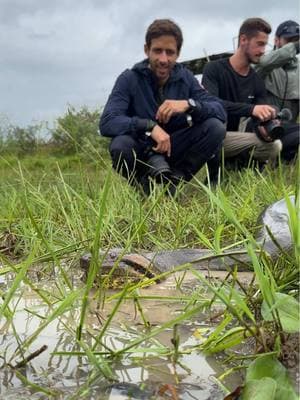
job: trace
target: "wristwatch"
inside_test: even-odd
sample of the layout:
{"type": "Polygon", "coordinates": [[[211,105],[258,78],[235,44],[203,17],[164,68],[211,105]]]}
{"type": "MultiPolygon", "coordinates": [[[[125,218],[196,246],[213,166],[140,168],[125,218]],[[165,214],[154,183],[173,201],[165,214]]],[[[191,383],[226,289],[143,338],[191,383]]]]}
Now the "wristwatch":
{"type": "Polygon", "coordinates": [[[152,132],[154,128],[157,124],[156,122],[152,120],[148,120],[147,127],[147,129],[145,133],[146,136],[151,137],[152,132]]]}
{"type": "Polygon", "coordinates": [[[195,100],[191,98],[189,98],[188,101],[189,108],[188,111],[190,113],[192,113],[197,107],[195,100]]]}

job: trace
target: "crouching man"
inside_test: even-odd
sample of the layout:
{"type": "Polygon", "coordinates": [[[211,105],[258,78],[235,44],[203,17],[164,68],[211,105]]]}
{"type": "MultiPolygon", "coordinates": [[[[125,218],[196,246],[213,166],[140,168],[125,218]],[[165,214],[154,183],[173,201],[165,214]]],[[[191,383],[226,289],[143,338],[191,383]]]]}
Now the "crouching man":
{"type": "Polygon", "coordinates": [[[249,18],[243,22],[240,28],[238,38],[238,47],[233,55],[227,59],[218,60],[207,63],[204,69],[202,83],[209,93],[221,98],[228,113],[227,133],[224,142],[224,153],[226,165],[248,166],[252,158],[262,165],[266,162],[276,160],[281,152],[282,144],[280,140],[274,140],[262,125],[277,118],[276,109],[268,104],[265,86],[263,81],[251,66],[257,64],[264,53],[271,27],[267,22],[260,18],[249,18]],[[260,124],[255,130],[253,124],[260,124]],[[246,124],[250,119],[250,124],[246,124]]]}
{"type": "Polygon", "coordinates": [[[147,59],[134,65],[132,69],[125,70],[118,78],[108,99],[100,120],[100,131],[103,136],[111,137],[110,151],[113,167],[131,182],[137,182],[141,183],[146,193],[150,193],[149,177],[161,183],[166,183],[174,188],[181,181],[189,181],[207,161],[210,166],[213,159],[215,164],[219,158],[225,133],[224,123],[226,119],[226,114],[220,100],[208,94],[200,85],[191,72],[182,65],[176,62],[179,56],[183,40],[182,32],[178,25],[168,19],[160,19],[154,21],[147,29],[144,48],[147,59]]]}

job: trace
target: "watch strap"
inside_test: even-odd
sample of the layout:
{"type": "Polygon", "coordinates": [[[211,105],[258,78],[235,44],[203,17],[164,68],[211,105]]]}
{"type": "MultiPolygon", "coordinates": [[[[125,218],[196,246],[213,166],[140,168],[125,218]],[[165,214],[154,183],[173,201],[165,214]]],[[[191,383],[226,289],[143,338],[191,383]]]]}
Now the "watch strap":
{"type": "Polygon", "coordinates": [[[147,125],[147,129],[145,130],[150,131],[152,131],[157,124],[158,123],[152,120],[148,120],[147,125]]]}

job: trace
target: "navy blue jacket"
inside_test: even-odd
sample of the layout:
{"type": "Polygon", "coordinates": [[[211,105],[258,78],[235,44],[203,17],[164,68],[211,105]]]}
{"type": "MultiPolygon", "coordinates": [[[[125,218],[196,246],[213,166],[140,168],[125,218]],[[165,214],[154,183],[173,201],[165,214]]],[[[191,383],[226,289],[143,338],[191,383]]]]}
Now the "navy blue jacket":
{"type": "MultiPolygon", "coordinates": [[[[148,120],[155,120],[156,113],[160,105],[163,100],[187,100],[192,97],[200,106],[199,112],[192,113],[194,122],[200,122],[212,117],[214,117],[225,123],[226,118],[226,114],[220,100],[216,97],[209,95],[206,90],[202,88],[198,81],[188,69],[182,65],[176,63],[167,82],[164,86],[163,91],[163,99],[161,99],[161,95],[156,77],[148,66],[148,61],[147,59],[135,65],[132,69],[127,69],[118,77],[101,116],[100,123],[100,131],[103,136],[113,137],[126,134],[135,136],[140,133],[144,133],[147,129],[148,120]]],[[[186,115],[182,113],[173,116],[167,124],[162,128],[169,134],[181,128],[187,127],[186,115]]]]}

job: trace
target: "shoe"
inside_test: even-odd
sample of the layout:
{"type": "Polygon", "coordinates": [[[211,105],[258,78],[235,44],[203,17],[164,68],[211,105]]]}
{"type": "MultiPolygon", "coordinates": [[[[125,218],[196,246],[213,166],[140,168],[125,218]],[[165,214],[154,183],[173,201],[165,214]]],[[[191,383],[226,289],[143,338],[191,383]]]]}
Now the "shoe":
{"type": "Polygon", "coordinates": [[[169,179],[167,183],[168,184],[167,193],[168,194],[172,197],[175,197],[177,193],[177,190],[178,186],[186,182],[186,178],[184,172],[179,170],[173,169],[170,174],[169,179]]]}
{"type": "Polygon", "coordinates": [[[143,194],[144,194],[148,197],[150,194],[152,190],[152,184],[151,186],[150,176],[147,173],[138,180],[138,182],[136,186],[140,189],[142,189],[143,194]]]}
{"type": "Polygon", "coordinates": [[[186,176],[184,172],[180,170],[174,169],[172,169],[170,175],[170,180],[173,184],[177,185],[181,183],[182,182],[186,182],[186,176]]]}

